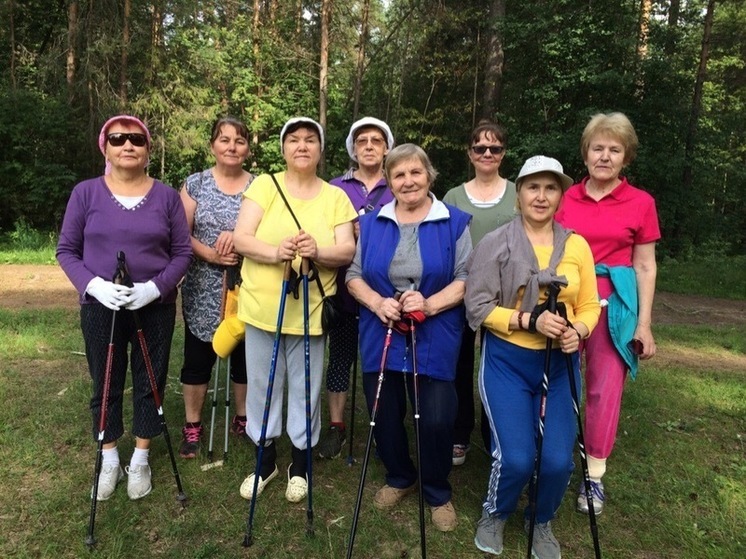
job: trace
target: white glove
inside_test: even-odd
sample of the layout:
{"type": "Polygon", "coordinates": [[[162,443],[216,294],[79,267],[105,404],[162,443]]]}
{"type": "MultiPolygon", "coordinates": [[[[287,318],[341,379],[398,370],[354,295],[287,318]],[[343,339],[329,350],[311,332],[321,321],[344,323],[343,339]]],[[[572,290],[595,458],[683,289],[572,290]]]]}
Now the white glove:
{"type": "Polygon", "coordinates": [[[131,293],[127,298],[126,296],[124,307],[129,310],[137,310],[160,298],[160,291],[152,280],[144,283],[135,283],[131,289],[131,293]]]}
{"type": "Polygon", "coordinates": [[[100,277],[95,277],[89,283],[86,289],[86,293],[98,300],[102,304],[108,308],[113,310],[117,310],[126,303],[127,297],[131,294],[132,288],[123,285],[115,284],[111,281],[107,281],[100,277]]]}

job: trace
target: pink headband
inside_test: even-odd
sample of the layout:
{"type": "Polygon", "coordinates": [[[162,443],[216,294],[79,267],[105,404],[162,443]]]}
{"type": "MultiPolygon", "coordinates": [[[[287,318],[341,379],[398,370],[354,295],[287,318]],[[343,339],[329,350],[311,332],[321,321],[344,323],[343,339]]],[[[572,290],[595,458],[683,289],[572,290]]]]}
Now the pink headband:
{"type": "MultiPolygon", "coordinates": [[[[136,125],[144,132],[147,138],[148,147],[151,145],[151,136],[149,130],[141,120],[133,116],[123,114],[112,117],[104,123],[99,134],[98,143],[101,152],[106,158],[106,152],[107,134],[108,130],[113,124],[118,122],[136,125]]],[[[111,173],[111,163],[107,160],[104,174],[107,175],[111,173]]],[[[149,166],[149,159],[147,159],[145,167],[149,166]]]]}

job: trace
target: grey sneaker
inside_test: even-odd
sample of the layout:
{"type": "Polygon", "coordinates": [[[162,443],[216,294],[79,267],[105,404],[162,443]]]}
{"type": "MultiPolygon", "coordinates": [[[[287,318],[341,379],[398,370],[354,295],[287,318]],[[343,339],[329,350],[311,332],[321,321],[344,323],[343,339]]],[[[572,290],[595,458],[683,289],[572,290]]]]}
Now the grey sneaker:
{"type": "Polygon", "coordinates": [[[487,512],[483,510],[482,515],[477,524],[477,529],[474,541],[477,548],[484,552],[496,555],[500,555],[503,550],[503,534],[506,521],[499,518],[490,516],[487,512]]]}
{"type": "MultiPolygon", "coordinates": [[[[551,528],[551,522],[545,523],[536,523],[534,529],[532,549],[532,556],[538,559],[561,559],[561,553],[560,546],[553,534],[551,528]]],[[[528,535],[530,520],[526,519],[524,523],[524,529],[528,535]]]]}
{"type": "MultiPolygon", "coordinates": [[[[100,472],[97,496],[97,501],[107,501],[113,494],[117,484],[124,478],[124,472],[119,464],[104,464],[100,472]]],[[[91,490],[91,496],[93,496],[93,487],[91,490]]]]}
{"type": "Polygon", "coordinates": [[[125,469],[128,475],[128,484],[127,489],[129,498],[132,500],[136,500],[144,497],[150,493],[152,489],[151,476],[151,471],[150,466],[145,465],[145,466],[140,465],[138,466],[129,466],[125,469]]]}
{"type": "MultiPolygon", "coordinates": [[[[602,481],[596,482],[591,480],[591,494],[595,515],[599,515],[603,512],[605,499],[604,487],[602,481]]],[[[586,494],[584,481],[581,481],[578,493],[576,510],[581,513],[585,514],[589,514],[589,509],[586,494]]]]}
{"type": "Polygon", "coordinates": [[[341,453],[342,448],[346,440],[346,429],[339,429],[336,425],[331,425],[324,437],[318,446],[318,457],[332,459],[337,458],[341,453]]]}

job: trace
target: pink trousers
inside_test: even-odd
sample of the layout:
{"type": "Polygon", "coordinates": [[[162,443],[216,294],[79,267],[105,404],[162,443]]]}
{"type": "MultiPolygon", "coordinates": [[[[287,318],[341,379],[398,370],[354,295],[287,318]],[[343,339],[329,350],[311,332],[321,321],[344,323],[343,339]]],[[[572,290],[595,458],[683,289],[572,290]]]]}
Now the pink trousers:
{"type": "MultiPolygon", "coordinates": [[[[605,460],[611,454],[615,441],[619,422],[623,389],[627,373],[626,364],[616,350],[611,339],[608,327],[607,308],[603,307],[598,324],[584,344],[586,360],[585,383],[586,402],[585,415],[585,442],[587,453],[594,458],[605,460]]],[[[607,278],[598,278],[599,296],[605,299],[612,290],[607,278]]]]}

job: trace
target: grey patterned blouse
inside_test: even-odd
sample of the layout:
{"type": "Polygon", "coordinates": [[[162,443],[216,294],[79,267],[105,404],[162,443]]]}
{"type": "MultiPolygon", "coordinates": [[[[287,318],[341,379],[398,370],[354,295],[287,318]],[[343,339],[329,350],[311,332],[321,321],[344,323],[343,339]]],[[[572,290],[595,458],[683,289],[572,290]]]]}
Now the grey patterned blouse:
{"type": "MultiPolygon", "coordinates": [[[[223,272],[227,267],[209,263],[194,256],[187,272],[182,289],[182,306],[184,319],[191,332],[202,341],[210,342],[220,322],[220,314],[223,272]]],[[[197,205],[194,216],[192,235],[199,241],[208,246],[213,246],[222,231],[234,231],[244,191],[233,195],[228,195],[219,190],[211,169],[190,175],[186,180],[185,185],[187,192],[197,205]]],[[[251,174],[244,190],[248,187],[255,177],[251,174]]],[[[235,268],[240,271],[241,262],[235,268]]]]}

